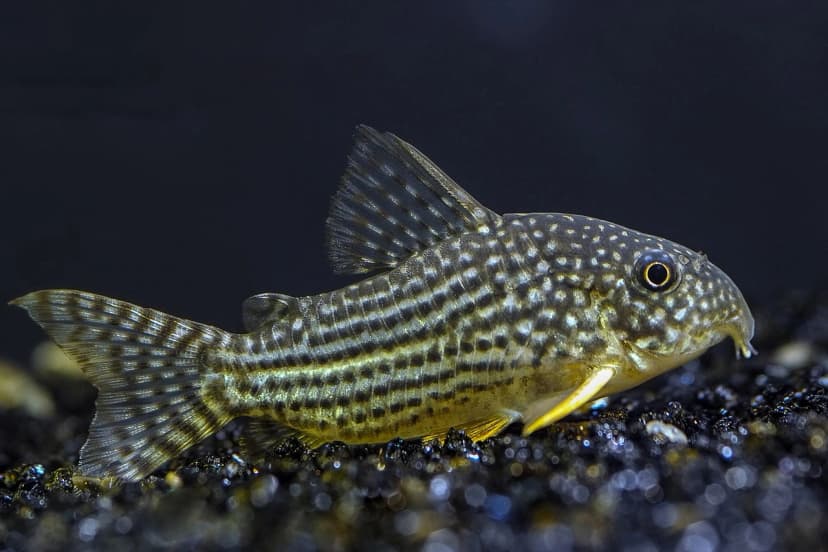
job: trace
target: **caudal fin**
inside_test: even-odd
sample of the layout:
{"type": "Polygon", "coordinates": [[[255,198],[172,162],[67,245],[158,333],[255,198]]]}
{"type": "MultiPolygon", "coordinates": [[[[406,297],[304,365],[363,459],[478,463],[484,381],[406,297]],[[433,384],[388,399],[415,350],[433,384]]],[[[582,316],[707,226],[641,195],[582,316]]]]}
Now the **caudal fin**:
{"type": "Polygon", "coordinates": [[[80,452],[80,472],[92,476],[113,476],[126,480],[139,480],[202,439],[214,433],[232,418],[211,401],[205,402],[202,387],[204,379],[203,353],[208,347],[228,341],[230,334],[213,327],[174,317],[161,312],[91,293],[59,289],[33,292],[10,302],[27,310],[29,314],[81,367],[98,391],[96,410],[87,441],[80,452]]]}

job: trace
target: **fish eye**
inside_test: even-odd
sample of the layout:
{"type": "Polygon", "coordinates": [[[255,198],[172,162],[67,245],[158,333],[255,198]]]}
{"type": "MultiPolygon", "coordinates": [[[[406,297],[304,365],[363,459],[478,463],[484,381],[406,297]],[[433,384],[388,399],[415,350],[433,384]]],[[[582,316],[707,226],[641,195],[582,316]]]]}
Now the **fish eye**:
{"type": "Polygon", "coordinates": [[[637,260],[635,271],[639,282],[646,288],[653,291],[663,291],[668,289],[674,284],[677,279],[677,273],[672,258],[666,253],[660,250],[645,253],[637,260]]]}

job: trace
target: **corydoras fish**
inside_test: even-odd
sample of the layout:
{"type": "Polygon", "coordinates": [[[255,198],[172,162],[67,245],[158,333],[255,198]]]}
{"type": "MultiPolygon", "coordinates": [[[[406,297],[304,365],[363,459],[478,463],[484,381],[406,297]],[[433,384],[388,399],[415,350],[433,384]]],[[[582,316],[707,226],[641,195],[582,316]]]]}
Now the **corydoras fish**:
{"type": "Polygon", "coordinates": [[[327,224],[330,259],[338,272],[370,275],[342,289],[302,298],[268,292],[247,299],[242,307],[247,333],[237,334],[92,293],[61,289],[36,291],[15,300],[82,368],[99,392],[89,436],[79,455],[82,474],[138,480],[237,417],[252,416],[245,439],[256,451],[292,434],[311,448],[326,442],[381,443],[394,438],[442,439],[451,428],[463,429],[474,441],[492,437],[513,422],[522,421],[524,435],[546,427],[593,399],[630,388],[690,360],[729,335],[742,355],[750,356],[754,322],[746,302],[730,278],[704,256],[674,242],[586,216],[552,213],[498,214],[483,206],[420,152],[396,136],[360,126],[341,187],[335,194],[327,224]]]}

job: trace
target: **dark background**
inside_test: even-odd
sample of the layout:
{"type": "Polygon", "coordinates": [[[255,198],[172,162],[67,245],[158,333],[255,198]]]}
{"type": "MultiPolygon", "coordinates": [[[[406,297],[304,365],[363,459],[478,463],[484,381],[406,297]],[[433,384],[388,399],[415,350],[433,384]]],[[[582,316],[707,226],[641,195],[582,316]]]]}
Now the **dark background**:
{"type": "MultiPolygon", "coordinates": [[[[593,215],[670,238],[704,251],[733,277],[751,301],[767,301],[792,288],[812,289],[828,283],[827,185],[828,181],[828,3],[821,1],[586,2],[576,1],[466,2],[277,2],[114,6],[110,3],[5,3],[0,10],[0,300],[41,287],[73,287],[99,292],[231,329],[240,329],[240,302],[249,295],[266,290],[302,295],[337,287],[348,280],[331,275],[323,246],[324,221],[358,122],[394,132],[414,144],[495,211],[562,211],[593,215]]],[[[24,360],[43,334],[18,310],[0,307],[0,355],[24,360]]]]}

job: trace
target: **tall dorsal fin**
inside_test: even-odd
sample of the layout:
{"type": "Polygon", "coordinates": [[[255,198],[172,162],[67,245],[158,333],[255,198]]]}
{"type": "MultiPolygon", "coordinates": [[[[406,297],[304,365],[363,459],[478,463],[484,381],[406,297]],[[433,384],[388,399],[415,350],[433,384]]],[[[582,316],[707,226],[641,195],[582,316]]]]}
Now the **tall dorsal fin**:
{"type": "Polygon", "coordinates": [[[242,305],[242,311],[243,321],[246,331],[251,332],[257,330],[267,323],[282,319],[293,309],[297,308],[297,299],[291,296],[277,293],[262,293],[250,297],[245,300],[242,305]]]}
{"type": "Polygon", "coordinates": [[[363,273],[392,268],[415,253],[423,250],[452,235],[475,230],[481,226],[495,222],[499,216],[483,206],[418,150],[391,133],[380,133],[369,126],[357,126],[354,147],[348,159],[348,165],[340,187],[333,198],[327,225],[327,243],[331,262],[337,273],[363,273]]]}

